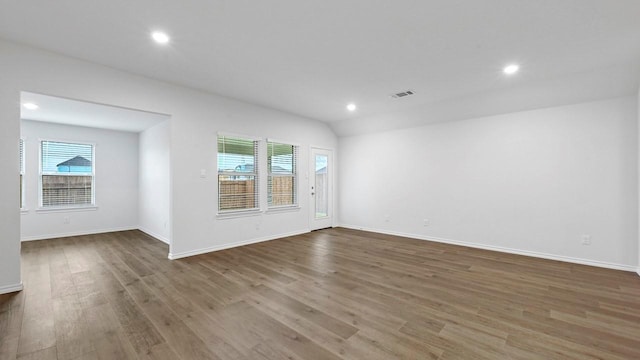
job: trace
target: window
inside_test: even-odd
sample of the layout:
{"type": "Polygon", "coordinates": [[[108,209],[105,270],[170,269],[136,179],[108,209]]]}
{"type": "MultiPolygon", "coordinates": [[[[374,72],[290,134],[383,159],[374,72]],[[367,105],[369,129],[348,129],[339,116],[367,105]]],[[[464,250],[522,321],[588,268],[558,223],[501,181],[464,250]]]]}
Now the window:
{"type": "Polygon", "coordinates": [[[20,172],[20,209],[24,209],[24,180],[25,168],[24,145],[24,140],[20,138],[19,145],[19,150],[20,172]]]}
{"type": "Polygon", "coordinates": [[[267,188],[268,190],[268,206],[272,207],[297,205],[297,157],[298,147],[293,145],[268,141],[267,146],[268,180],[267,188]]]}
{"type": "Polygon", "coordinates": [[[231,136],[218,135],[218,152],[217,156],[218,170],[218,208],[220,212],[259,209],[259,193],[258,164],[257,158],[258,154],[258,140],[231,136]]]}
{"type": "Polygon", "coordinates": [[[86,144],[70,143],[51,141],[41,141],[41,152],[40,173],[41,179],[40,206],[44,208],[51,207],[69,207],[94,205],[95,194],[94,179],[94,145],[86,144]]]}

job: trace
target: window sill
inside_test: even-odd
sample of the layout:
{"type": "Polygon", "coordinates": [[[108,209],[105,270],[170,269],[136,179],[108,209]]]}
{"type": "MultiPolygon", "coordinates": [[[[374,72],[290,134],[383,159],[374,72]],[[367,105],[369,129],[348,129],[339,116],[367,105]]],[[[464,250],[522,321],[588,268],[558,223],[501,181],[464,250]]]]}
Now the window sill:
{"type": "Polygon", "coordinates": [[[60,207],[40,208],[36,209],[36,213],[49,213],[62,212],[60,213],[69,212],[78,212],[91,211],[95,211],[99,208],[96,206],[93,205],[89,206],[84,206],[64,207],[60,207]]]}
{"type": "Polygon", "coordinates": [[[257,216],[261,215],[262,213],[263,212],[258,209],[254,209],[252,210],[248,210],[232,211],[220,213],[216,214],[216,218],[220,220],[246,217],[257,216]]]}
{"type": "Polygon", "coordinates": [[[265,213],[268,214],[274,214],[290,212],[296,212],[301,210],[300,206],[296,205],[290,205],[292,206],[287,206],[273,207],[268,209],[265,213]]]}
{"type": "Polygon", "coordinates": [[[27,214],[29,211],[29,209],[25,208],[21,208],[20,210],[21,214],[27,214]]]}

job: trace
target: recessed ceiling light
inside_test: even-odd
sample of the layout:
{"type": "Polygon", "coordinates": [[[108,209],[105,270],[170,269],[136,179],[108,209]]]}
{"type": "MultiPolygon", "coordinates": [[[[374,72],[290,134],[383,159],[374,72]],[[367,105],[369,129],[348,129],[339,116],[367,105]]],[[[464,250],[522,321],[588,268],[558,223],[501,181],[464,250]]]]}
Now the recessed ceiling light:
{"type": "Polygon", "coordinates": [[[348,104],[346,108],[347,108],[347,110],[351,112],[355,111],[357,107],[356,106],[355,104],[351,103],[349,104],[348,104]]]}
{"type": "Polygon", "coordinates": [[[166,33],[158,31],[156,31],[151,34],[151,36],[154,41],[160,44],[167,44],[170,40],[169,36],[166,33]]]}
{"type": "Polygon", "coordinates": [[[23,107],[29,110],[36,110],[40,107],[37,104],[28,102],[29,103],[23,103],[23,107]]]}
{"type": "Polygon", "coordinates": [[[503,68],[503,72],[508,75],[512,75],[518,72],[519,70],[519,65],[515,64],[511,64],[503,68]]]}

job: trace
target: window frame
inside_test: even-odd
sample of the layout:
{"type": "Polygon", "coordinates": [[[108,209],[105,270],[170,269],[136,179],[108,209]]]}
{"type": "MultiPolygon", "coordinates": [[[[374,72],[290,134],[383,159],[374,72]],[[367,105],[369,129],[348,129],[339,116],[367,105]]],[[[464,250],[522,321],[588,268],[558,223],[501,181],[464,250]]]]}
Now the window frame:
{"type": "Polygon", "coordinates": [[[19,147],[20,155],[19,153],[20,159],[20,168],[19,172],[20,178],[20,210],[24,212],[28,210],[25,205],[26,205],[26,193],[25,189],[26,179],[26,140],[23,136],[19,140],[19,147]]]}
{"type": "Polygon", "coordinates": [[[262,211],[260,171],[261,170],[260,161],[262,142],[261,138],[252,136],[232,133],[220,132],[216,134],[216,163],[217,209],[217,218],[230,218],[256,215],[262,211]],[[219,142],[221,137],[250,141],[253,142],[254,156],[253,172],[240,172],[230,171],[221,173],[219,169],[219,155],[221,154],[219,150],[219,142]],[[238,176],[252,176],[254,179],[254,202],[256,206],[252,208],[226,209],[221,209],[221,193],[220,176],[227,176],[231,177],[238,176]]]}
{"type": "Polygon", "coordinates": [[[294,209],[299,209],[299,173],[300,145],[294,142],[280,140],[271,138],[266,138],[266,145],[267,177],[267,212],[276,212],[282,210],[282,211],[294,209]],[[269,168],[269,143],[288,146],[292,146],[292,172],[285,174],[273,173],[269,168]],[[273,179],[273,177],[293,177],[293,190],[292,194],[293,198],[293,203],[284,205],[271,205],[270,197],[272,188],[269,187],[269,181],[273,179]]]}
{"type": "MultiPolygon", "coordinates": [[[[40,138],[38,141],[39,155],[38,178],[38,205],[37,212],[75,211],[90,210],[97,210],[96,197],[96,147],[97,149],[96,143],[90,142],[64,139],[46,138],[40,138]],[[88,145],[92,147],[91,166],[91,204],[75,204],[65,205],[43,206],[43,176],[51,175],[64,176],[74,176],[73,174],[62,174],[55,172],[43,172],[43,161],[42,146],[44,142],[50,142],[63,143],[77,145],[88,145]]],[[[89,176],[85,173],[78,173],[75,176],[89,176]]]]}

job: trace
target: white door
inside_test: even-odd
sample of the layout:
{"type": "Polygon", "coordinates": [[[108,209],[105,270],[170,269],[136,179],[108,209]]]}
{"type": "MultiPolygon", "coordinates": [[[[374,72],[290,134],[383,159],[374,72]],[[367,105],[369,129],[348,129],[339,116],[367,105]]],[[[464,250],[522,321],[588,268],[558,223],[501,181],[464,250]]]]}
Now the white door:
{"type": "Polygon", "coordinates": [[[332,185],[333,171],[331,151],[323,149],[311,148],[310,185],[311,203],[310,216],[310,230],[314,230],[332,227],[332,219],[333,215],[332,202],[332,185]]]}

